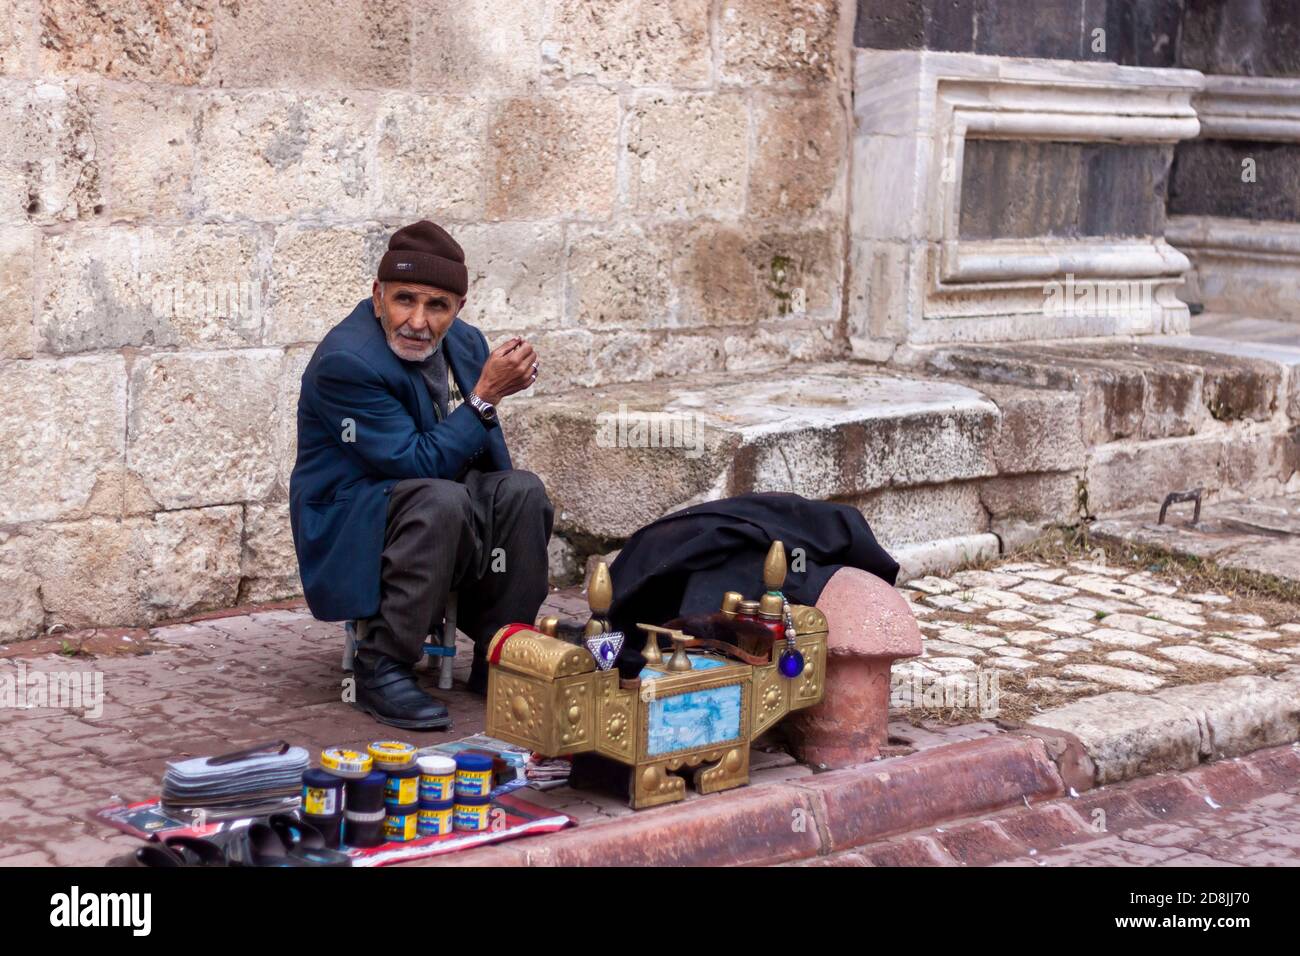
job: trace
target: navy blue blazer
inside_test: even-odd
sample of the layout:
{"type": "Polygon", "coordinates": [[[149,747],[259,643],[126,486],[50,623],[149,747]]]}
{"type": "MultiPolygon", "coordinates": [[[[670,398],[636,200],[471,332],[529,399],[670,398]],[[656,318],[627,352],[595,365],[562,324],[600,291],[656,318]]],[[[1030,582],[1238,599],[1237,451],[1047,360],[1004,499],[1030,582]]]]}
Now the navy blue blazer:
{"type": "MultiPolygon", "coordinates": [[[[297,415],[297,458],[290,480],[290,519],[303,589],[312,614],[320,620],[346,620],[374,616],[379,608],[381,554],[384,543],[389,494],[398,480],[412,478],[458,479],[475,454],[485,452],[475,467],[488,472],[513,467],[500,428],[486,428],[472,409],[462,404],[440,423],[419,368],[393,354],[368,297],[322,339],[302,376],[297,415]]],[[[481,331],[456,318],[444,338],[450,369],[463,395],[470,395],[490,350],[481,331]]]]}

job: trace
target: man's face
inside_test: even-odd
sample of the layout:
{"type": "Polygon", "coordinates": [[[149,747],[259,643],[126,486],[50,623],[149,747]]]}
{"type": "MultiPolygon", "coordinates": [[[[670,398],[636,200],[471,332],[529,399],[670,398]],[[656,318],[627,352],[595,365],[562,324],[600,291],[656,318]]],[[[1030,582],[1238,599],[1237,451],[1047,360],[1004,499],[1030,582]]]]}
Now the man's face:
{"type": "Polygon", "coordinates": [[[438,346],[465,301],[454,293],[426,285],[408,283],[376,281],[372,292],[375,311],[384,330],[389,347],[401,359],[414,362],[427,359],[438,346]]]}

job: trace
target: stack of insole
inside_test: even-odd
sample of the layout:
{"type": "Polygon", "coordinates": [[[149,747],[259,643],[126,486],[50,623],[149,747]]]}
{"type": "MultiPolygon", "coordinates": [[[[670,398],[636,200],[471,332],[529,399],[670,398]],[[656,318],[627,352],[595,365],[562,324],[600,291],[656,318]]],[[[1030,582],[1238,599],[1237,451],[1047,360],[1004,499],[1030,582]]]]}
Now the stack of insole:
{"type": "Polygon", "coordinates": [[[295,808],[300,804],[303,772],[309,767],[309,754],[304,748],[284,745],[272,750],[266,748],[218,757],[202,757],[169,763],[163,779],[162,807],[165,811],[189,814],[201,811],[210,819],[259,816],[295,808]]]}

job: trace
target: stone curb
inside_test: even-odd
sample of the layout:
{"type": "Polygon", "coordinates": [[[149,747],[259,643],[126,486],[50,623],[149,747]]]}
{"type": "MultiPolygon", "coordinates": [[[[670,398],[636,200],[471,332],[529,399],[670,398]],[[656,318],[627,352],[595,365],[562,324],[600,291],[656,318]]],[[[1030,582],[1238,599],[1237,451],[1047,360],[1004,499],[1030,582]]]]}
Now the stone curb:
{"type": "MultiPolygon", "coordinates": [[[[1124,832],[1168,832],[1172,821],[1211,809],[1232,809],[1295,784],[1300,778],[1300,747],[1281,747],[1202,766],[1185,775],[1170,777],[1157,776],[1132,781],[1117,787],[1099,789],[1071,800],[1011,808],[986,817],[951,822],[923,833],[911,832],[831,856],[799,861],[794,866],[986,866],[1016,858],[1048,853],[1124,832]]],[[[1142,853],[1142,847],[1128,847],[1128,851],[1142,853]]]]}
{"type": "Polygon", "coordinates": [[[1013,729],[1013,733],[1044,739],[1069,786],[1079,790],[1171,770],[1187,770],[1210,761],[1300,741],[1300,666],[1293,666],[1272,677],[1244,675],[1206,683],[1176,686],[1146,695],[1116,692],[1090,697],[1038,715],[1033,724],[1013,729]],[[1053,735],[1063,741],[1059,751],[1053,747],[1053,735]],[[1078,746],[1064,747],[1065,740],[1074,741],[1078,746]]]}
{"type": "MultiPolygon", "coordinates": [[[[538,839],[476,851],[466,863],[478,866],[612,866],[770,865],[813,858],[953,818],[986,813],[1035,800],[1063,796],[1064,786],[1042,741],[1011,735],[970,740],[775,785],[761,786],[639,813],[538,839]]],[[[453,856],[431,860],[427,865],[454,866],[463,864],[453,856]]]]}

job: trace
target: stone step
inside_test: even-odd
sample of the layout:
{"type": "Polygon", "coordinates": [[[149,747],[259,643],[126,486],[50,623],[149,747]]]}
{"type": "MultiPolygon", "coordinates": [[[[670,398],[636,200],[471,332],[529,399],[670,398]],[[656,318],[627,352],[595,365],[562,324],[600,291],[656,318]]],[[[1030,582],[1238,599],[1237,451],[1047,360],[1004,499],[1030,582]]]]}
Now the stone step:
{"type": "Polygon", "coordinates": [[[1106,513],[1159,504],[1169,492],[1201,487],[1209,499],[1281,494],[1300,485],[1300,348],[1196,335],[1150,337],[1137,342],[1081,342],[993,347],[945,347],[921,354],[918,365],[927,371],[945,375],[993,396],[1006,385],[1077,395],[1080,416],[1077,434],[1085,446],[1084,477],[1089,512],[1106,513]]]}
{"type": "Polygon", "coordinates": [[[949,381],[929,381],[853,361],[612,387],[505,403],[502,420],[517,464],[542,476],[556,507],[556,531],[587,553],[603,551],[650,521],[688,504],[753,491],[783,491],[855,504],[877,523],[888,546],[988,533],[990,523],[976,484],[999,474],[1005,418],[997,404],[975,389],[949,381]]]}
{"type": "Polygon", "coordinates": [[[1125,440],[1147,440],[1187,436],[1213,429],[1215,423],[1268,422],[1286,418],[1293,365],[1272,358],[1263,351],[1194,336],[1153,336],[1137,342],[1075,342],[995,347],[964,346],[933,349],[924,355],[921,367],[930,372],[954,376],[972,383],[997,383],[1074,392],[1081,396],[1082,437],[1089,446],[1125,440]]]}

